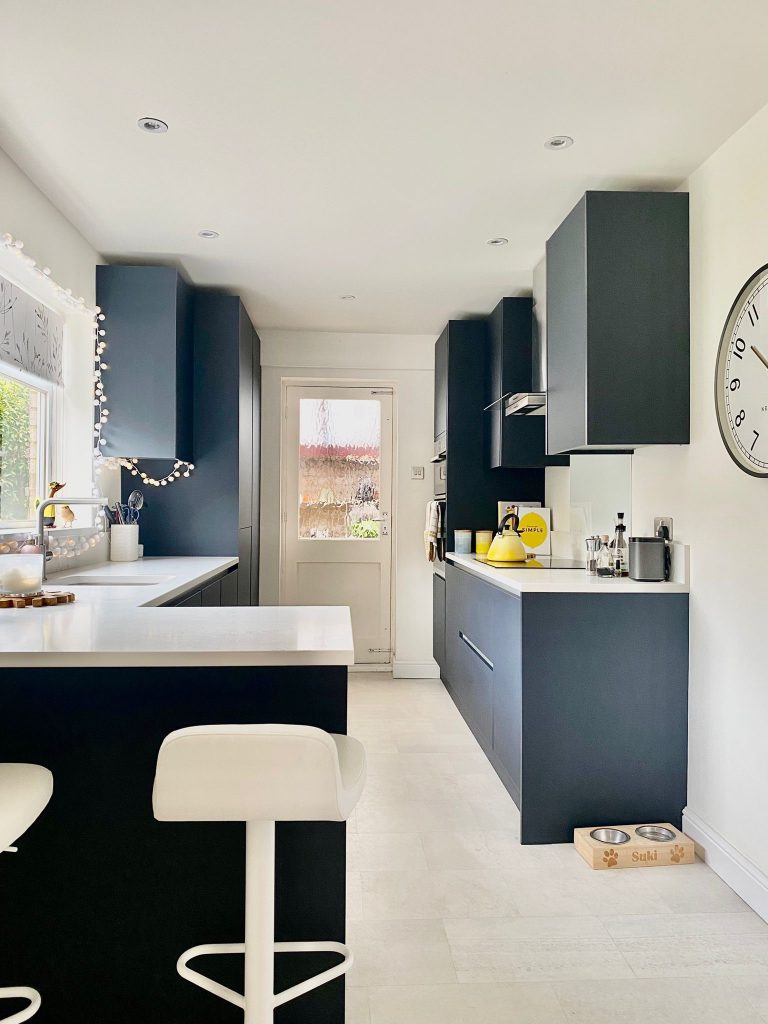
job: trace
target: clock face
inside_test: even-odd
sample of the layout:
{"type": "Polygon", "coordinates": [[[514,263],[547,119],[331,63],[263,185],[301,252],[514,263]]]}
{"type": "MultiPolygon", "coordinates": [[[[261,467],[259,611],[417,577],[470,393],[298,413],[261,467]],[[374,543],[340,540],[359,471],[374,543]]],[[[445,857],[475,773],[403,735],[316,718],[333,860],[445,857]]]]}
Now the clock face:
{"type": "Polygon", "coordinates": [[[733,460],[746,472],[754,476],[768,477],[768,265],[757,271],[744,286],[734,302],[722,333],[717,361],[715,386],[718,423],[724,443],[733,460]]]}

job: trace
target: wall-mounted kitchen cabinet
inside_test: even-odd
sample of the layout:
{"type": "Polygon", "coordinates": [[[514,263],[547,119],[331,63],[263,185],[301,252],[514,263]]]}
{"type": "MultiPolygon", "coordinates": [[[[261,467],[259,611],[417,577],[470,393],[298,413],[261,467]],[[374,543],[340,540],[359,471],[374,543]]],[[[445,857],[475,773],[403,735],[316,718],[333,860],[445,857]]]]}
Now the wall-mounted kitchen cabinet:
{"type": "MultiPolygon", "coordinates": [[[[194,472],[169,487],[146,489],[146,505],[141,515],[141,540],[147,555],[230,555],[240,557],[237,579],[239,604],[258,604],[259,554],[260,393],[260,340],[239,298],[212,289],[195,289],[192,306],[194,366],[193,383],[193,422],[194,472]]],[[[166,473],[169,465],[149,462],[141,465],[156,476],[166,473]]],[[[137,483],[127,470],[123,471],[123,496],[137,483]]]]}
{"type": "Polygon", "coordinates": [[[129,266],[111,265],[96,267],[97,302],[104,312],[107,347],[105,358],[109,367],[104,376],[104,386],[109,412],[109,423],[102,452],[106,457],[132,457],[194,461],[192,424],[192,290],[174,268],[159,266],[129,266]]]}
{"type": "Polygon", "coordinates": [[[651,444],[684,444],[690,441],[689,238],[687,193],[588,191],[546,244],[547,391],[546,444],[547,453],[596,450],[628,450],[651,444]]]}
{"type": "Polygon", "coordinates": [[[453,550],[456,529],[494,529],[497,525],[498,501],[544,501],[544,469],[533,467],[492,470],[488,464],[489,420],[483,410],[488,378],[488,328],[487,317],[473,320],[451,320],[436,343],[435,406],[440,412],[435,421],[436,430],[445,423],[443,447],[451,466],[445,485],[447,546],[453,550]]]}
{"type": "Polygon", "coordinates": [[[505,416],[505,400],[507,396],[533,391],[532,338],[532,299],[527,297],[509,297],[501,300],[488,318],[488,339],[489,353],[485,407],[488,421],[488,455],[490,468],[524,468],[569,464],[568,455],[547,455],[545,449],[545,421],[542,415],[505,416]]]}

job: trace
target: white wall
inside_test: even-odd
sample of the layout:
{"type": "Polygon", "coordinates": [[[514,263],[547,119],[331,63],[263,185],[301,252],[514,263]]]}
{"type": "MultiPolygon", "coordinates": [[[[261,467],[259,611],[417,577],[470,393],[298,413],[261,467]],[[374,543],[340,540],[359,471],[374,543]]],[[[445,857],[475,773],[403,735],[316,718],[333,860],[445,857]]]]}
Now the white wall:
{"type": "MultiPolygon", "coordinates": [[[[102,261],[98,254],[72,225],[4,152],[0,149],[0,234],[7,232],[24,241],[24,250],[42,266],[50,266],[52,279],[92,305],[95,301],[95,265],[102,261]]],[[[64,352],[63,436],[61,474],[68,485],[65,494],[72,496],[90,495],[92,482],[93,412],[93,343],[89,322],[80,314],[68,316],[64,352]]],[[[111,494],[114,485],[113,474],[108,474],[103,482],[111,494]]],[[[90,511],[84,515],[90,522],[90,511]]]]}
{"type": "Polygon", "coordinates": [[[715,867],[749,899],[747,882],[740,886],[736,862],[746,857],[753,905],[768,914],[768,878],[768,840],[768,663],[765,649],[768,608],[768,481],[751,478],[738,469],[727,455],[717,428],[713,389],[716,356],[720,335],[733,299],[754,271],[768,262],[768,106],[717,151],[683,186],[690,192],[692,349],[690,446],[639,449],[633,460],[633,525],[636,532],[651,533],[654,513],[674,516],[675,538],[691,545],[691,643],[689,783],[688,823],[705,845],[715,867]]]}
{"type": "Polygon", "coordinates": [[[393,383],[396,395],[397,421],[395,536],[395,575],[394,670],[400,676],[437,675],[437,667],[432,658],[432,569],[424,556],[423,535],[426,502],[432,497],[433,392],[434,386],[434,336],[363,334],[266,330],[259,332],[262,344],[262,466],[260,599],[263,604],[278,604],[279,590],[280,432],[281,381],[285,378],[348,379],[393,383]],[[425,481],[410,480],[411,465],[425,466],[425,481]]]}

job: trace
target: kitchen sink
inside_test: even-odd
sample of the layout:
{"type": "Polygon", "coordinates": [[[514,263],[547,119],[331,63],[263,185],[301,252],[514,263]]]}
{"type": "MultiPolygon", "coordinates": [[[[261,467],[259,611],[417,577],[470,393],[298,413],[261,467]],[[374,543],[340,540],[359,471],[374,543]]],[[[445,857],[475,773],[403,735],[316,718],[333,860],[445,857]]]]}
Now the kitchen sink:
{"type": "Polygon", "coordinates": [[[171,581],[174,577],[170,575],[145,575],[129,576],[107,575],[74,575],[62,578],[56,577],[47,581],[52,585],[87,586],[100,586],[104,587],[121,586],[152,586],[171,581]]]}

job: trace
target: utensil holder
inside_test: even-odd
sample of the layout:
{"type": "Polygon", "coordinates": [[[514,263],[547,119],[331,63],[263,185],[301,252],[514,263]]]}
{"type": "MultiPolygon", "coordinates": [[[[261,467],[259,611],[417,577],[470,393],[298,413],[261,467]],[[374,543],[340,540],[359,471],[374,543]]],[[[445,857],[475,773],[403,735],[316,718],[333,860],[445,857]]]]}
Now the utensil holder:
{"type": "Polygon", "coordinates": [[[111,525],[110,532],[110,561],[128,562],[137,560],[139,556],[139,528],[138,524],[111,525]]]}

